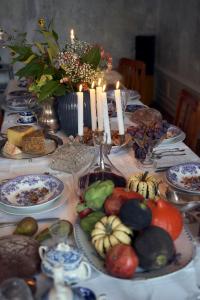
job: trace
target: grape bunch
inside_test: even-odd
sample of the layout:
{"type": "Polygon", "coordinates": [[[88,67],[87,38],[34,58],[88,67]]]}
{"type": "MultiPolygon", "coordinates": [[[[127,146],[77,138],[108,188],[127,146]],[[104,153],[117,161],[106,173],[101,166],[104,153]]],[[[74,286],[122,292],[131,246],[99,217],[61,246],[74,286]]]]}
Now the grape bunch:
{"type": "Polygon", "coordinates": [[[153,122],[148,125],[148,126],[142,123],[138,123],[138,124],[134,126],[130,126],[127,130],[128,133],[132,136],[135,143],[133,144],[133,148],[135,152],[135,157],[139,159],[145,159],[146,155],[149,150],[151,151],[155,145],[159,143],[166,135],[167,131],[170,126],[170,124],[165,120],[164,120],[160,122],[153,122]]]}

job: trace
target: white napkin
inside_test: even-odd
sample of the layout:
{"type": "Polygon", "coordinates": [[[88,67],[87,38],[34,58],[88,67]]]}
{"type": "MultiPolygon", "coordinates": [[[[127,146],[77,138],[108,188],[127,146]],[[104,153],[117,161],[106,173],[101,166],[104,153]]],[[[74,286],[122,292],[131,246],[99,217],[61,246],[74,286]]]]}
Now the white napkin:
{"type": "Polygon", "coordinates": [[[183,163],[189,162],[193,162],[200,161],[200,158],[187,146],[182,142],[177,143],[168,145],[161,145],[155,148],[156,153],[162,153],[162,151],[164,151],[171,150],[175,148],[184,149],[184,151],[180,152],[164,152],[162,158],[156,160],[156,166],[157,168],[168,167],[176,165],[183,163]],[[184,155],[180,155],[184,153],[186,154],[184,155]]]}

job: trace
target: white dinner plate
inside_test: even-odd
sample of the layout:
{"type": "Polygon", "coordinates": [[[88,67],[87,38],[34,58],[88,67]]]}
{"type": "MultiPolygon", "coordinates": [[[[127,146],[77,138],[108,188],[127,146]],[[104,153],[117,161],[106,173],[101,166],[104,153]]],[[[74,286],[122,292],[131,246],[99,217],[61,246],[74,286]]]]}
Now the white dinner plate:
{"type": "Polygon", "coordinates": [[[200,196],[200,163],[196,162],[191,162],[189,163],[185,163],[174,166],[169,168],[166,173],[166,177],[168,182],[172,185],[176,187],[177,189],[191,193],[199,194],[200,196]]]}
{"type": "Polygon", "coordinates": [[[0,198],[0,205],[5,207],[12,208],[19,211],[28,211],[40,209],[59,198],[64,190],[64,186],[63,182],[54,176],[50,175],[42,174],[33,174],[27,175],[18,176],[14,178],[9,180],[1,185],[0,198]]]}
{"type": "Polygon", "coordinates": [[[44,212],[46,213],[54,210],[60,207],[66,203],[67,199],[63,196],[60,197],[60,198],[56,200],[52,203],[50,203],[44,207],[40,208],[30,208],[30,210],[27,209],[26,211],[22,210],[18,210],[14,208],[10,207],[7,207],[0,204],[0,212],[3,212],[10,215],[23,216],[28,216],[34,214],[43,214],[44,212]]]}
{"type": "MultiPolygon", "coordinates": [[[[166,266],[160,269],[146,272],[139,268],[137,269],[135,274],[133,278],[128,280],[143,280],[155,278],[169,275],[180,270],[184,267],[189,264],[193,257],[193,252],[194,250],[191,237],[189,233],[184,229],[179,237],[175,242],[176,253],[177,255],[175,260],[166,266]]],[[[74,226],[75,240],[77,245],[81,251],[82,251],[89,262],[95,270],[110,276],[107,272],[105,268],[104,260],[100,258],[95,249],[90,241],[89,236],[85,234],[80,226],[78,221],[74,226]]]]}

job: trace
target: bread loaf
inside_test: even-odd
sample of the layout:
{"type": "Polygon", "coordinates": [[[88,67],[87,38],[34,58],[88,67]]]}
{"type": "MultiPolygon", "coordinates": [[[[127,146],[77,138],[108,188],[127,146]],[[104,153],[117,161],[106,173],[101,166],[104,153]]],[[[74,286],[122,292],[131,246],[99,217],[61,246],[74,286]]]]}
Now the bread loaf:
{"type": "Polygon", "coordinates": [[[45,140],[44,135],[42,130],[38,129],[33,132],[31,132],[26,135],[22,138],[22,151],[26,153],[35,154],[44,154],[45,152],[45,140]]]}
{"type": "Polygon", "coordinates": [[[16,146],[21,147],[22,145],[22,140],[24,136],[25,136],[29,133],[34,132],[36,129],[32,126],[24,125],[20,125],[22,126],[15,126],[7,129],[7,136],[9,143],[10,143],[16,146]]]}
{"type": "Polygon", "coordinates": [[[12,277],[16,277],[25,278],[30,277],[36,274],[40,271],[40,258],[38,253],[39,245],[37,241],[32,238],[26,236],[18,235],[8,235],[0,238],[0,282],[8,278],[12,277]]]}

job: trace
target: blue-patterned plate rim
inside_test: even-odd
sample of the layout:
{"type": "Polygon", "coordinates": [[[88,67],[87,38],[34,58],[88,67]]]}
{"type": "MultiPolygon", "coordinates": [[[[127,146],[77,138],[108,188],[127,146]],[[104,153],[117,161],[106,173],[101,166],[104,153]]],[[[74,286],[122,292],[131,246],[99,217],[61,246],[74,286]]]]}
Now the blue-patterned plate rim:
{"type": "MultiPolygon", "coordinates": [[[[64,188],[64,184],[61,180],[56,177],[51,175],[41,174],[29,174],[25,175],[21,175],[11,179],[1,185],[0,198],[0,204],[7,207],[20,209],[23,210],[27,210],[32,207],[42,207],[50,203],[51,203],[57,199],[62,195],[64,188]],[[26,203],[26,205],[14,204],[10,202],[8,197],[9,189],[11,189],[10,193],[14,192],[18,192],[17,187],[16,189],[16,184],[25,179],[24,184],[28,183],[30,183],[25,181],[29,178],[33,178],[33,186],[40,181],[43,182],[49,180],[53,181],[48,183],[48,187],[50,190],[49,197],[47,193],[45,201],[34,204],[26,203]]],[[[23,181],[22,184],[23,186],[23,181]]]]}
{"type": "Polygon", "coordinates": [[[36,122],[37,120],[35,116],[34,118],[33,116],[32,121],[23,121],[22,117],[21,119],[20,117],[17,121],[17,123],[25,125],[28,124],[32,124],[36,122]]]}
{"type": "MultiPolygon", "coordinates": [[[[176,181],[176,177],[177,179],[176,173],[179,172],[179,168],[186,167],[186,170],[184,171],[185,173],[187,169],[188,171],[188,166],[189,168],[193,167],[197,167],[199,170],[199,177],[200,175],[200,162],[186,162],[188,163],[183,163],[170,167],[167,171],[165,175],[168,182],[170,184],[177,188],[177,189],[185,191],[189,193],[200,194],[200,190],[198,191],[194,189],[190,189],[185,187],[177,182],[176,181]]],[[[182,173],[183,175],[185,174],[183,173],[182,173]]]]}
{"type": "Polygon", "coordinates": [[[175,242],[175,247],[177,251],[182,251],[182,253],[178,252],[177,261],[176,260],[165,267],[160,269],[147,272],[143,272],[139,267],[132,279],[124,279],[111,276],[106,270],[102,259],[98,255],[92,245],[90,241],[87,241],[89,247],[92,247],[92,251],[94,254],[90,255],[86,245],[83,245],[83,239],[87,235],[83,231],[80,226],[79,220],[78,219],[74,226],[74,235],[77,246],[83,253],[85,257],[93,268],[95,270],[98,272],[111,277],[116,280],[127,280],[131,281],[152,280],[165,277],[170,276],[180,271],[191,263],[194,253],[194,247],[192,243],[192,237],[189,231],[186,226],[184,228],[178,239],[175,242]],[[180,260],[182,255],[183,255],[185,250],[189,250],[188,257],[184,258],[185,261],[180,260]],[[97,266],[99,260],[101,267],[97,266]],[[97,259],[97,262],[95,263],[94,259],[97,259]],[[189,245],[190,249],[186,249],[189,245]]]}
{"type": "Polygon", "coordinates": [[[129,112],[130,113],[142,108],[146,107],[145,106],[141,104],[127,104],[126,107],[125,112],[129,112]]]}

